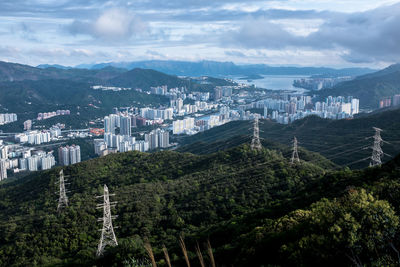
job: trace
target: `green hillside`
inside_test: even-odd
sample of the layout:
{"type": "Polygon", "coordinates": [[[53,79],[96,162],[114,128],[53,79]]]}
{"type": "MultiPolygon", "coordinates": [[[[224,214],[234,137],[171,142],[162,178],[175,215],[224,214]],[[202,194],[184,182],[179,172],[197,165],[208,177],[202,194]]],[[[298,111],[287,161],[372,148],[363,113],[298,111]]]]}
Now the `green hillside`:
{"type": "Polygon", "coordinates": [[[68,168],[64,171],[70,176],[68,187],[71,205],[63,214],[57,215],[56,208],[57,192],[56,177],[59,169],[34,174],[22,180],[12,181],[2,184],[0,192],[0,223],[1,227],[0,254],[0,265],[9,264],[26,265],[35,261],[39,266],[69,263],[73,265],[93,262],[97,243],[99,236],[96,230],[99,226],[95,218],[101,215],[96,209],[96,195],[101,194],[102,185],[106,183],[119,203],[115,212],[120,216],[115,223],[121,227],[117,232],[121,244],[118,250],[111,250],[113,261],[119,261],[131,255],[142,257],[141,239],[148,236],[155,244],[163,242],[171,248],[171,253],[179,254],[175,248],[177,238],[181,233],[189,236],[201,233],[210,226],[267,206],[275,205],[274,202],[287,197],[294,192],[304,187],[305,183],[317,178],[325,172],[318,166],[305,164],[300,166],[288,167],[287,160],[274,151],[264,150],[257,153],[245,146],[236,148],[229,151],[205,156],[172,152],[164,152],[149,154],[135,152],[115,155],[89,161],[68,168]],[[34,240],[35,246],[30,246],[26,240],[34,240]]]}
{"type": "MultiPolygon", "coordinates": [[[[186,266],[178,244],[179,235],[184,237],[192,266],[198,266],[194,248],[197,241],[201,246],[208,239],[212,242],[217,266],[322,266],[350,266],[353,259],[369,266],[396,264],[397,258],[394,249],[399,246],[398,228],[399,224],[398,212],[400,207],[398,178],[400,163],[400,157],[381,168],[354,171],[328,172],[316,165],[304,163],[292,166],[280,154],[272,150],[252,151],[245,145],[222,152],[201,156],[171,152],[159,152],[151,154],[132,152],[112,155],[65,168],[65,173],[69,175],[67,187],[70,204],[60,215],[56,212],[57,200],[57,177],[59,169],[35,173],[19,180],[11,180],[0,183],[0,266],[118,266],[134,259],[140,260],[147,258],[143,245],[145,238],[151,242],[158,266],[166,266],[163,256],[162,245],[167,246],[173,266],[186,266]],[[112,213],[120,215],[114,221],[119,245],[107,249],[104,257],[96,259],[95,255],[101,224],[96,220],[102,213],[95,207],[102,200],[95,197],[101,195],[103,184],[107,184],[111,192],[117,194],[111,199],[118,202],[112,213]]],[[[205,261],[210,261],[204,249],[205,261]]]]}
{"type": "Polygon", "coordinates": [[[181,87],[188,86],[188,81],[181,79],[176,76],[169,75],[156,71],[148,69],[141,69],[137,68],[130,71],[124,73],[110,80],[109,82],[117,86],[136,88],[150,89],[150,87],[158,86],[162,85],[166,85],[169,87],[181,87]]]}
{"type": "MultiPolygon", "coordinates": [[[[266,148],[269,141],[281,143],[290,146],[294,136],[296,136],[299,142],[299,146],[311,151],[317,152],[339,165],[346,165],[365,158],[371,155],[371,150],[366,148],[372,146],[374,131],[371,127],[378,127],[383,129],[382,138],[391,143],[383,145],[383,151],[392,156],[400,153],[400,109],[396,109],[357,118],[350,120],[333,120],[323,119],[313,116],[302,119],[288,125],[279,124],[268,120],[262,120],[260,126],[260,135],[264,140],[266,148]]],[[[179,137],[177,140],[183,145],[177,150],[179,151],[203,154],[218,151],[218,149],[224,149],[244,143],[250,143],[250,139],[252,134],[252,121],[234,121],[229,123],[189,137],[179,137]]],[[[370,161],[366,160],[351,165],[352,168],[360,168],[368,166],[370,161]]],[[[389,155],[382,158],[386,161],[390,159],[389,155]]]]}
{"type": "Polygon", "coordinates": [[[133,90],[116,92],[96,90],[91,89],[89,84],[82,82],[77,82],[66,80],[43,80],[41,81],[30,81],[8,82],[0,83],[0,112],[13,112],[17,114],[19,121],[8,125],[0,126],[0,129],[6,130],[10,129],[15,131],[22,129],[22,120],[36,118],[38,112],[48,112],[63,109],[67,109],[71,110],[71,116],[61,116],[56,118],[55,121],[65,123],[69,126],[78,127],[85,125],[89,120],[109,114],[113,107],[153,105],[157,106],[169,103],[168,99],[162,96],[145,94],[133,90]]]}
{"type": "Polygon", "coordinates": [[[375,109],[379,107],[379,102],[382,98],[391,97],[396,94],[400,94],[400,64],[395,64],[383,70],[374,73],[361,76],[353,80],[341,83],[331,89],[326,89],[316,92],[322,97],[326,97],[330,95],[337,96],[353,96],[360,99],[360,107],[363,108],[375,109]]]}
{"type": "Polygon", "coordinates": [[[205,83],[201,83],[197,81],[190,78],[182,78],[172,75],[165,74],[161,72],[149,69],[144,69],[137,68],[126,72],[114,78],[109,80],[108,83],[116,86],[136,88],[140,88],[148,90],[152,87],[163,85],[167,85],[169,88],[180,87],[185,87],[191,91],[213,91],[214,87],[217,86],[235,85],[235,83],[222,79],[210,77],[207,77],[205,83]]]}

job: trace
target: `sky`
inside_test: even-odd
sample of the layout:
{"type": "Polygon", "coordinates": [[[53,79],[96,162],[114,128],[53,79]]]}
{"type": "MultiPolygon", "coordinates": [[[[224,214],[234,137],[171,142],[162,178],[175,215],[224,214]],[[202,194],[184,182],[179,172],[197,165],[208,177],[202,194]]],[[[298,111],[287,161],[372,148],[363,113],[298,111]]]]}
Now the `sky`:
{"type": "Polygon", "coordinates": [[[0,0],[0,60],[32,65],[45,64],[59,64],[69,66],[94,63],[151,60],[165,60],[198,61],[205,60],[233,62],[239,64],[264,64],[280,66],[289,66],[372,67],[377,69],[400,61],[400,0],[265,0],[113,0],[0,0]]]}

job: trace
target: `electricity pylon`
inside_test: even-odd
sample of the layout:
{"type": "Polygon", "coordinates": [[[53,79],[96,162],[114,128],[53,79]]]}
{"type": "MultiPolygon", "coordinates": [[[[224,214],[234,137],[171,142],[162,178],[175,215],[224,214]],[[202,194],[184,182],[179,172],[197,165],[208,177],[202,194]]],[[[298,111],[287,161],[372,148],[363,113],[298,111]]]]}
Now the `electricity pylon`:
{"type": "Polygon", "coordinates": [[[251,149],[254,150],[258,150],[262,149],[262,146],[260,141],[259,132],[259,123],[258,118],[257,116],[254,120],[253,127],[253,136],[251,144],[251,149]]]}
{"type": "Polygon", "coordinates": [[[380,132],[383,130],[375,127],[372,128],[375,130],[374,141],[374,143],[372,147],[372,153],[371,158],[370,167],[379,166],[382,164],[381,158],[384,154],[384,153],[381,147],[383,140],[381,137],[380,132]]]}
{"type": "Polygon", "coordinates": [[[113,246],[117,246],[118,244],[114,231],[112,223],[112,219],[116,217],[111,215],[111,206],[115,206],[116,202],[110,202],[109,197],[114,195],[116,194],[109,194],[108,188],[105,184],[104,187],[104,195],[98,197],[103,197],[104,199],[104,203],[102,204],[98,204],[98,208],[103,208],[103,218],[99,218],[99,221],[103,221],[103,226],[101,230],[101,236],[96,255],[98,257],[103,255],[105,247],[108,245],[113,246]]]}
{"type": "Polygon", "coordinates": [[[298,153],[298,142],[296,137],[294,137],[293,144],[293,150],[291,160],[291,164],[294,164],[296,161],[296,163],[300,163],[300,161],[298,153]]]}
{"type": "Polygon", "coordinates": [[[62,208],[67,207],[68,205],[68,198],[66,194],[65,183],[65,179],[63,171],[63,169],[62,169],[59,174],[59,197],[57,211],[60,212],[62,208]]]}

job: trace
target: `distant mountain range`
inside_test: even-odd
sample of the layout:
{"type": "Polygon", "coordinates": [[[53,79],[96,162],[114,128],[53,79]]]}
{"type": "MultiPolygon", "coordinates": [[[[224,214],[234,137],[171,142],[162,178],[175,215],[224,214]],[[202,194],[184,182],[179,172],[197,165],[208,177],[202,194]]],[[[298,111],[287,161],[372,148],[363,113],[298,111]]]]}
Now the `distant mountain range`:
{"type": "Polygon", "coordinates": [[[105,67],[107,68],[93,70],[83,69],[51,67],[43,69],[44,68],[33,67],[26,65],[18,64],[14,63],[0,62],[0,82],[14,81],[35,80],[58,79],[64,79],[74,81],[97,83],[103,82],[108,80],[117,76],[127,71],[124,69],[120,69],[112,67],[105,67]]]}
{"type": "Polygon", "coordinates": [[[317,92],[322,98],[330,95],[339,96],[337,95],[348,96],[353,96],[360,99],[360,106],[363,108],[377,109],[379,105],[379,100],[386,97],[391,97],[396,94],[400,94],[400,64],[394,64],[382,70],[372,73],[360,76],[352,80],[341,83],[330,89],[325,89],[317,92]]]}
{"type": "Polygon", "coordinates": [[[229,76],[227,75],[244,76],[257,74],[266,75],[316,75],[339,76],[357,76],[373,72],[374,70],[366,68],[349,68],[339,69],[320,67],[276,67],[263,64],[237,65],[231,62],[199,61],[200,62],[177,61],[151,60],[149,61],[125,62],[114,62],[95,64],[85,64],[76,66],[76,68],[95,69],[101,69],[108,66],[119,68],[130,69],[139,68],[152,69],[169,74],[187,76],[229,76]]]}
{"type": "Polygon", "coordinates": [[[305,67],[272,67],[265,65],[236,65],[230,62],[216,62],[210,61],[192,62],[170,61],[140,61],[142,62],[108,63],[87,66],[91,68],[74,68],[57,65],[41,65],[37,67],[13,63],[0,62],[0,82],[55,80],[65,80],[93,85],[97,84],[147,89],[152,86],[165,85],[172,87],[185,86],[190,89],[212,91],[214,85],[227,85],[232,84],[224,79],[210,78],[205,85],[192,79],[179,77],[188,75],[193,76],[206,75],[220,77],[225,77],[230,75],[245,76],[260,74],[289,75],[319,75],[342,76],[346,75],[357,76],[354,80],[341,83],[331,89],[327,89],[316,92],[322,99],[329,95],[353,96],[359,98],[361,108],[373,109],[378,107],[379,100],[385,97],[389,97],[400,93],[400,64],[393,65],[383,70],[375,72],[371,69],[357,68],[338,69],[305,67]]]}

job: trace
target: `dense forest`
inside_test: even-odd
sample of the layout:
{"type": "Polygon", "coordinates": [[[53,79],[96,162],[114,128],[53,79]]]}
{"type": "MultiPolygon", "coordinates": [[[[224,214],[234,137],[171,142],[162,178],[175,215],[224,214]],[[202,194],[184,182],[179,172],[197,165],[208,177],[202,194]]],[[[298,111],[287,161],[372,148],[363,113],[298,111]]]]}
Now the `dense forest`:
{"type": "Polygon", "coordinates": [[[203,252],[204,261],[209,263],[210,259],[203,245],[210,241],[217,266],[318,266],[322,265],[335,266],[365,265],[370,266],[395,265],[399,262],[397,255],[400,242],[397,232],[399,226],[400,156],[380,167],[352,171],[347,168],[339,169],[327,160],[312,161],[316,154],[302,150],[303,155],[311,160],[291,165],[285,154],[286,146],[270,143],[271,149],[253,150],[246,144],[215,153],[202,155],[167,151],[150,154],[137,152],[115,154],[66,167],[69,206],[57,213],[57,181],[60,168],[34,173],[29,176],[0,183],[0,265],[19,266],[137,266],[138,261],[145,262],[149,260],[143,244],[149,242],[152,246],[156,263],[160,266],[167,266],[163,252],[163,245],[167,248],[173,266],[187,266],[179,242],[181,236],[184,240],[192,266],[200,266],[195,247],[203,252]],[[119,216],[113,221],[119,245],[115,247],[107,247],[105,255],[99,258],[95,257],[101,225],[96,219],[103,214],[95,207],[102,202],[97,196],[101,195],[104,183],[110,189],[112,201],[118,202],[111,212],[119,216]]]}

